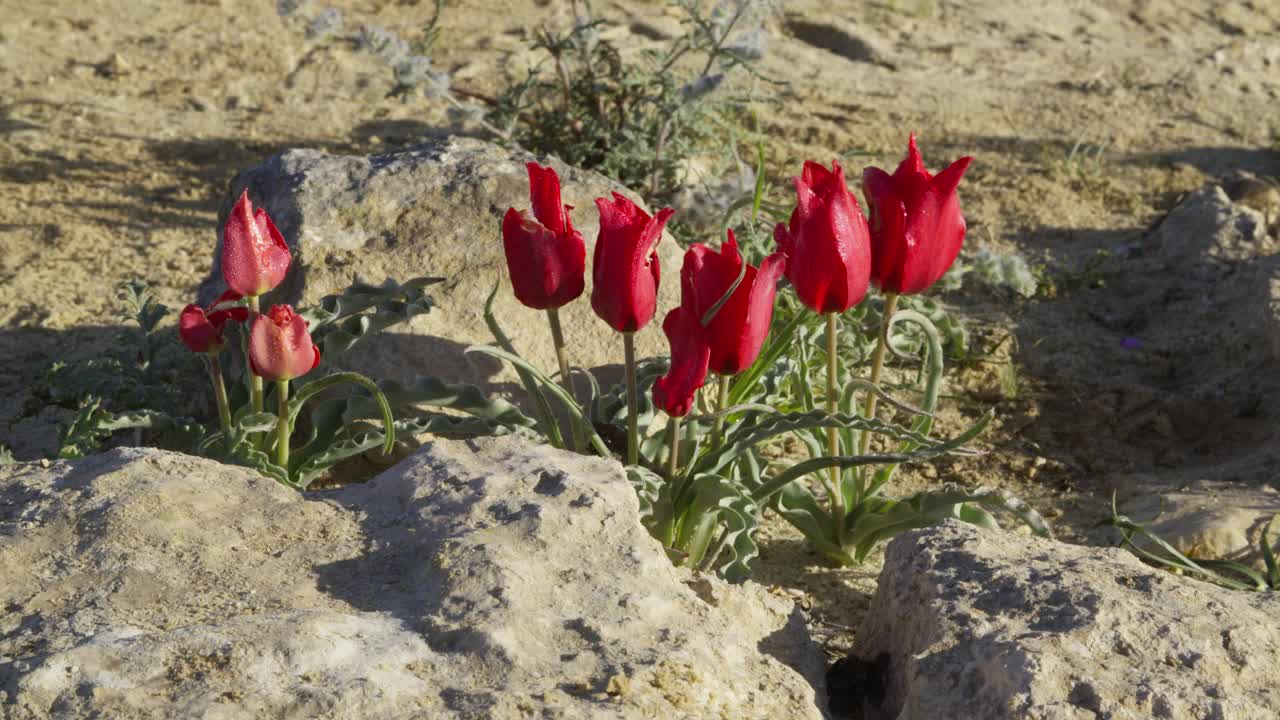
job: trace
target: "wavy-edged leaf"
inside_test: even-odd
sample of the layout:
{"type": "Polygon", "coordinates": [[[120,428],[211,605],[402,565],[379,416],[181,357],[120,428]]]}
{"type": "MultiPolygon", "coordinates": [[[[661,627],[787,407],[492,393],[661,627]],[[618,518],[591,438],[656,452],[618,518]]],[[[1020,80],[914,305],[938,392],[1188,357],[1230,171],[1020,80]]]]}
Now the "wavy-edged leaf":
{"type": "MultiPolygon", "coordinates": [[[[941,336],[932,321],[922,313],[912,310],[898,310],[890,319],[887,331],[891,333],[898,323],[903,321],[914,323],[925,336],[925,390],[921,408],[924,412],[913,420],[913,430],[921,435],[927,436],[932,430],[934,418],[932,414],[936,409],[941,389],[944,366],[941,336]]],[[[857,494],[863,497],[873,495],[889,482],[896,471],[898,465],[888,465],[877,470],[867,487],[857,489],[857,494]]],[[[907,440],[899,448],[899,452],[909,452],[915,449],[915,444],[907,440]]],[[[853,502],[862,499],[858,496],[853,502]]]]}
{"type": "Polygon", "coordinates": [[[978,519],[983,525],[994,520],[989,513],[976,513],[963,510],[965,504],[975,504],[986,510],[999,510],[1008,512],[1024,522],[1036,535],[1052,538],[1052,532],[1047,523],[1036,511],[1016,497],[1000,489],[990,488],[965,489],[961,488],[946,489],[920,492],[900,501],[889,501],[876,512],[852,516],[846,526],[846,544],[853,549],[854,559],[859,563],[881,542],[902,531],[929,526],[949,517],[965,520],[978,519]]]}
{"type": "Polygon", "coordinates": [[[268,455],[248,442],[240,442],[235,444],[227,456],[227,460],[232,464],[248,467],[256,470],[262,474],[275,480],[286,486],[297,488],[296,484],[290,480],[288,473],[285,469],[271,461],[268,455]]]}
{"type": "MultiPolygon", "coordinates": [[[[934,444],[927,437],[901,426],[850,414],[837,413],[831,416],[822,410],[805,413],[793,413],[782,415],[763,415],[754,423],[744,423],[726,437],[724,444],[719,448],[707,452],[699,459],[695,471],[700,472],[717,472],[727,466],[744,452],[767,440],[787,433],[824,428],[848,428],[884,435],[897,440],[913,442],[921,446],[934,444]]],[[[951,448],[956,452],[963,452],[956,448],[951,448]]]]}
{"type": "MultiPolygon", "coordinates": [[[[387,434],[384,429],[371,429],[331,444],[321,451],[311,455],[293,471],[293,485],[304,490],[337,463],[350,457],[387,444],[387,434]]],[[[511,429],[480,418],[433,413],[395,421],[392,439],[398,435],[430,433],[447,437],[471,437],[508,434],[511,429]]]]}
{"type": "MultiPolygon", "coordinates": [[[[369,393],[369,397],[377,406],[384,430],[384,454],[388,454],[393,450],[395,439],[393,411],[386,396],[374,382],[361,374],[353,372],[340,372],[325,376],[307,385],[289,403],[289,428],[293,427],[302,407],[310,398],[327,389],[343,383],[353,384],[369,393]]],[[[294,467],[299,467],[301,463],[311,460],[309,452],[307,460],[298,460],[294,467]]]]}
{"type": "Polygon", "coordinates": [[[325,296],[314,306],[299,309],[299,313],[309,324],[309,329],[313,337],[330,332],[330,326],[352,316],[384,303],[397,302],[424,307],[429,310],[432,305],[431,299],[424,294],[424,289],[433,284],[443,282],[445,278],[437,277],[419,277],[401,283],[389,278],[380,285],[357,281],[339,293],[325,296]]]}
{"type": "Polygon", "coordinates": [[[176,418],[158,411],[144,410],[115,413],[105,410],[99,398],[89,398],[60,434],[58,457],[68,459],[79,458],[96,449],[115,432],[128,429],[149,430],[161,433],[160,446],[178,450],[191,451],[197,448],[205,432],[204,427],[193,420],[180,417],[176,418]]]}
{"type": "Polygon", "coordinates": [[[628,466],[625,471],[639,498],[641,521],[651,534],[662,543],[675,563],[706,564],[730,582],[740,582],[750,576],[750,562],[759,554],[753,535],[758,527],[758,508],[736,483],[717,475],[705,474],[693,477],[683,496],[689,499],[678,508],[673,505],[672,496],[674,490],[661,476],[641,466],[628,466]],[[726,559],[717,562],[722,554],[726,559]]]}
{"type": "Polygon", "coordinates": [[[830,515],[822,508],[809,490],[800,483],[790,483],[782,488],[774,497],[772,508],[790,524],[801,532],[817,550],[833,560],[843,565],[854,565],[854,559],[835,542],[835,527],[830,515]]]}
{"type": "Polygon", "coordinates": [[[489,355],[506,361],[529,375],[531,382],[539,383],[551,394],[560,399],[566,410],[573,418],[582,423],[588,435],[588,439],[597,452],[606,457],[612,456],[602,439],[594,429],[587,424],[583,411],[575,399],[563,387],[519,356],[501,349],[488,346],[472,346],[465,349],[466,353],[476,352],[489,355]]]}
{"type": "Polygon", "coordinates": [[[1253,569],[1233,561],[1194,560],[1179,551],[1162,538],[1145,527],[1118,512],[1116,496],[1113,492],[1112,499],[1112,518],[1099,524],[1108,524],[1116,528],[1122,535],[1121,544],[1147,563],[1182,573],[1232,590],[1260,591],[1269,589],[1268,578],[1253,569]],[[1132,538],[1139,535],[1159,548],[1163,553],[1153,552],[1135,543],[1132,538]]]}
{"type": "MultiPolygon", "coordinates": [[[[538,426],[543,434],[554,447],[561,448],[565,446],[559,426],[550,404],[535,378],[529,371],[530,366],[521,359],[521,364],[512,363],[531,403],[532,403],[538,426]]],[[[502,329],[493,310],[493,306],[501,283],[500,279],[494,285],[485,303],[484,315],[485,321],[498,346],[507,353],[518,358],[519,356],[509,338],[502,329]]],[[[572,404],[576,405],[576,399],[572,404]]]]}
{"type": "Polygon", "coordinates": [[[691,515],[711,514],[715,518],[710,524],[716,540],[709,548],[701,537],[695,539],[697,546],[689,548],[691,561],[698,561],[701,567],[713,567],[719,575],[730,582],[742,582],[751,575],[750,562],[760,554],[754,536],[758,526],[758,508],[738,484],[718,475],[704,474],[693,477],[694,499],[689,509],[691,515]],[[725,560],[719,559],[723,553],[725,560]]]}
{"type": "Polygon", "coordinates": [[[391,301],[379,305],[373,311],[349,317],[328,326],[326,331],[313,336],[313,340],[321,349],[321,358],[331,358],[347,350],[362,340],[387,328],[410,320],[414,317],[429,312],[432,306],[429,298],[413,302],[391,301]]]}
{"type": "MultiPolygon", "coordinates": [[[[424,405],[449,409],[511,427],[534,427],[537,423],[508,401],[498,398],[490,398],[477,385],[447,382],[434,376],[417,376],[407,384],[392,380],[380,380],[377,385],[395,409],[413,405],[424,405]]],[[[355,396],[350,398],[342,412],[343,419],[347,422],[374,417],[378,410],[376,402],[370,396],[355,396]]]]}

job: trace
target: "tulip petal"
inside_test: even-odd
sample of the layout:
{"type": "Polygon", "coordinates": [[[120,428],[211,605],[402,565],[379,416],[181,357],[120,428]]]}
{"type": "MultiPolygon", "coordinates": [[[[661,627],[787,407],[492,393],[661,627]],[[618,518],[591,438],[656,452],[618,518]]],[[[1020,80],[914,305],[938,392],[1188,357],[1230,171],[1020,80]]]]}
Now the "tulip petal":
{"type": "Polygon", "coordinates": [[[287,272],[291,259],[287,244],[265,211],[260,208],[255,212],[245,189],[231,212],[224,227],[221,256],[224,279],[230,289],[243,296],[257,296],[269,291],[283,280],[287,272]]]}
{"type": "Polygon", "coordinates": [[[812,188],[825,188],[833,181],[833,172],[821,164],[813,161],[806,160],[804,163],[801,176],[806,185],[812,188]]]}
{"type": "Polygon", "coordinates": [[[600,198],[595,201],[600,212],[600,230],[593,260],[593,277],[592,306],[598,315],[619,332],[635,332],[651,321],[656,309],[656,295],[660,277],[660,266],[655,249],[662,236],[663,227],[674,211],[665,208],[652,218],[623,195],[614,192],[612,201],[600,198]]]}
{"type": "Polygon", "coordinates": [[[269,381],[289,380],[305,375],[319,363],[319,350],[312,341],[305,320],[286,305],[275,305],[267,313],[256,316],[250,333],[249,354],[251,365],[255,373],[269,381]]]}
{"type": "Polygon", "coordinates": [[[873,278],[885,292],[911,294],[922,292],[936,282],[955,261],[963,242],[965,225],[955,190],[972,159],[966,157],[954,163],[937,176],[928,174],[912,135],[907,155],[891,176],[874,167],[864,171],[863,187],[873,218],[872,236],[873,278]]]}
{"type": "Polygon", "coordinates": [[[206,315],[205,310],[198,305],[188,304],[181,313],[179,320],[179,336],[184,345],[193,352],[204,353],[218,350],[221,345],[221,336],[218,330],[206,315]]]}
{"type": "Polygon", "coordinates": [[[795,179],[797,204],[785,233],[781,228],[775,229],[775,237],[786,256],[786,274],[801,301],[809,308],[819,313],[842,312],[856,304],[865,296],[870,273],[869,231],[860,208],[847,187],[839,162],[833,162],[831,171],[814,162],[806,162],[802,176],[795,179]]]}
{"type": "Polygon", "coordinates": [[[757,358],[770,329],[773,313],[778,280],[782,277],[786,266],[786,257],[779,253],[773,253],[764,259],[759,268],[754,274],[753,281],[749,289],[748,301],[739,352],[736,367],[726,366],[722,373],[733,374],[744,371],[753,364],[757,358]]]}
{"type": "Polygon", "coordinates": [[[557,236],[567,232],[566,211],[561,201],[561,186],[557,173],[553,168],[541,166],[533,162],[526,164],[528,173],[533,214],[541,224],[557,236]]]}
{"type": "Polygon", "coordinates": [[[778,250],[784,254],[789,255],[792,251],[792,239],[785,223],[778,223],[774,229],[774,238],[778,250]]]}
{"type": "Polygon", "coordinates": [[[814,211],[814,206],[817,201],[817,196],[813,189],[813,185],[803,178],[792,178],[797,195],[797,203],[795,212],[792,219],[792,229],[794,232],[795,218],[798,216],[802,222],[812,216],[814,211]]]}
{"type": "Polygon", "coordinates": [[[965,157],[953,163],[931,180],[915,213],[918,223],[932,225],[927,228],[912,226],[916,223],[910,223],[907,229],[908,235],[922,235],[927,231],[930,235],[931,250],[928,256],[928,269],[921,291],[936,282],[952,266],[960,251],[966,231],[966,224],[961,211],[956,191],[964,173],[972,161],[971,157],[965,157]]]}
{"type": "Polygon", "coordinates": [[[906,209],[903,201],[897,192],[894,177],[874,166],[863,171],[863,191],[871,216],[870,226],[872,269],[871,277],[881,287],[892,292],[902,282],[899,276],[903,266],[906,252],[905,237],[906,209]]]}
{"type": "Polygon", "coordinates": [[[663,322],[663,330],[668,340],[671,354],[671,364],[667,373],[656,380],[653,389],[653,397],[656,404],[673,417],[682,417],[691,410],[695,393],[704,385],[707,373],[710,349],[699,319],[693,309],[682,304],[668,313],[663,322]]]}

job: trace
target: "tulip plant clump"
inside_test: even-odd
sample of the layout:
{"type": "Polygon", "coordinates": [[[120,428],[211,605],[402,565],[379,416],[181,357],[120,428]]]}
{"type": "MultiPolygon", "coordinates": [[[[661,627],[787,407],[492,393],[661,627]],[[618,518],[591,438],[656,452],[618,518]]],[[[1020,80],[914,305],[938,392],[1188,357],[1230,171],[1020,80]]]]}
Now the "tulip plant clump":
{"type": "MultiPolygon", "coordinates": [[[[657,250],[673,209],[648,213],[622,194],[595,200],[600,227],[591,264],[591,308],[620,336],[626,383],[605,391],[590,373],[572,367],[559,313],[586,291],[585,239],[574,227],[555,170],[529,162],[530,210],[508,209],[500,233],[515,296],[524,305],[545,312],[558,363],[558,380],[519,357],[491,310],[497,284],[485,312],[497,345],[469,348],[513,364],[530,399],[531,417],[506,401],[487,398],[478,388],[424,376],[404,385],[331,370],[325,362],[375,333],[430,310],[433,302],[422,292],[436,277],[372,285],[360,282],[308,309],[279,303],[263,310],[261,298],[285,281],[292,259],[289,247],[267,214],[243,193],[226,223],[220,258],[227,291],[208,306],[187,305],[179,320],[180,341],[204,362],[217,411],[217,429],[154,409],[112,408],[92,398],[63,432],[62,456],[77,457],[122,428],[151,434],[158,444],[250,466],[292,487],[305,488],[346,458],[375,449],[390,452],[397,436],[432,433],[460,437],[513,433],[540,438],[554,446],[621,458],[640,499],[643,521],[675,562],[741,579],[757,554],[754,535],[764,512],[775,512],[799,529],[824,555],[841,564],[857,563],[892,534],[950,517],[994,526],[994,511],[1008,511],[1042,535],[1050,532],[1039,514],[997,489],[946,487],[895,500],[884,493],[898,466],[942,455],[973,455],[967,446],[990,422],[990,413],[951,438],[932,438],[943,374],[943,338],[919,296],[946,274],[960,251],[966,229],[956,190],[971,159],[963,158],[934,176],[926,170],[912,136],[907,156],[892,174],[869,167],[861,182],[871,219],[864,216],[839,164],[804,163],[791,207],[764,201],[761,181],[750,201],[753,222],[740,234],[729,228],[718,248],[699,242],[686,249],[679,273],[680,303],[661,318],[670,358],[637,359],[634,337],[654,320],[662,275],[657,250]],[[890,355],[912,362],[921,353],[919,394],[906,402],[887,391],[881,374],[890,355]],[[755,223],[761,210],[777,217],[770,247],[755,223]],[[566,434],[554,409],[558,401],[568,418],[566,434]],[[879,286],[878,301],[867,301],[871,285],[879,286]]],[[[134,291],[144,340],[152,334],[162,312],[134,291]]],[[[151,401],[153,394],[130,391],[130,398],[151,401]]]]}
{"type": "MultiPolygon", "coordinates": [[[[397,435],[430,432],[461,435],[496,434],[530,423],[513,405],[484,398],[477,388],[422,377],[405,386],[391,381],[378,384],[357,373],[328,371],[323,362],[376,333],[431,309],[432,301],[422,292],[438,278],[420,278],[400,284],[390,280],[377,286],[359,282],[341,293],[323,298],[316,307],[300,309],[279,303],[262,312],[259,299],[284,281],[292,260],[288,246],[263,208],[254,209],[246,193],[241,196],[225,225],[220,260],[227,291],[209,306],[187,305],[179,319],[180,342],[203,360],[217,409],[218,427],[212,431],[193,420],[148,408],[111,408],[101,392],[94,392],[62,434],[60,456],[80,457],[120,429],[150,432],[158,445],[253,467],[291,487],[305,488],[344,459],[375,449],[391,452],[397,435]],[[468,417],[422,410],[421,406],[442,406],[470,413],[468,417]],[[355,385],[355,393],[344,395],[336,391],[338,385],[355,385]],[[393,407],[403,416],[396,420],[393,407]]],[[[140,296],[139,320],[147,337],[164,311],[140,296]]]]}
{"type": "MultiPolygon", "coordinates": [[[[971,158],[962,158],[935,176],[926,170],[912,136],[907,156],[893,174],[871,167],[862,175],[870,222],[847,186],[842,167],[807,162],[795,183],[797,202],[774,232],[776,247],[755,266],[745,259],[731,228],[718,249],[696,242],[686,251],[679,274],[681,304],[665,314],[661,325],[670,346],[670,359],[638,363],[633,337],[654,319],[661,273],[656,248],[673,211],[665,208],[651,216],[621,194],[595,200],[601,222],[592,265],[591,307],[622,339],[626,385],[604,393],[588,372],[589,399],[580,404],[557,312],[584,292],[585,246],[562,203],[556,172],[530,162],[531,211],[508,210],[501,227],[514,294],[524,305],[546,311],[559,362],[560,384],[516,355],[490,312],[490,324],[502,347],[473,347],[514,364],[539,410],[538,428],[552,444],[565,445],[546,395],[557,397],[566,408],[576,449],[610,456],[618,451],[640,496],[645,522],[676,562],[716,570],[729,578],[744,578],[756,553],[753,535],[763,512],[772,509],[800,529],[825,555],[845,565],[861,561],[881,541],[899,531],[953,517],[994,526],[993,510],[1009,511],[1043,535],[1050,531],[1039,515],[1016,499],[996,490],[944,488],[896,501],[882,495],[897,466],[944,454],[974,454],[964,446],[986,427],[990,413],[955,438],[930,438],[940,391],[943,363],[942,336],[926,314],[899,306],[899,298],[923,293],[949,269],[960,251],[966,229],[956,191],[971,158]],[[882,371],[901,324],[913,324],[924,337],[923,393],[916,405],[896,400],[881,385],[882,371]],[[866,314],[865,299],[873,282],[881,294],[869,370],[862,378],[843,338],[862,335],[862,327],[844,322],[845,315],[866,314]],[[767,460],[765,446],[788,435],[798,439],[810,457],[790,464],[767,460]],[[790,309],[795,303],[781,293],[793,293],[802,308],[774,327],[775,308],[790,309]],[[901,423],[879,417],[878,403],[889,404],[908,421],[901,423]],[[616,427],[625,437],[610,443],[616,427]]],[[[763,205],[758,187],[754,207],[763,205]]]]}

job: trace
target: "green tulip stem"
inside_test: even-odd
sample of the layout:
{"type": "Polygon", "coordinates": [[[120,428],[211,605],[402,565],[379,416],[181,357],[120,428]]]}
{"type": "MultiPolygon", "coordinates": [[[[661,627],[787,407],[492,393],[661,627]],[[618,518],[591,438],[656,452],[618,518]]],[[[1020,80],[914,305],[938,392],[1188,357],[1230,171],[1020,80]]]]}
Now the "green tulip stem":
{"type": "MultiPolygon", "coordinates": [[[[570,396],[576,399],[566,345],[559,317],[557,308],[548,308],[547,313],[554,346],[561,376],[561,383],[570,396]]],[[[575,452],[584,453],[586,448],[586,440],[585,433],[576,418],[570,417],[570,423],[575,452]]]]}
{"type": "MultiPolygon", "coordinates": [[[[888,344],[888,331],[892,316],[895,313],[899,295],[895,293],[886,293],[884,307],[881,319],[878,342],[872,358],[870,382],[874,385],[879,383],[888,344]]],[[[876,413],[878,397],[874,392],[868,392],[865,402],[864,416],[869,419],[874,419],[876,413]]],[[[861,438],[860,454],[867,454],[870,448],[872,432],[865,432],[861,438]]]]}
{"type": "MultiPolygon", "coordinates": [[[[252,363],[247,361],[247,346],[246,348],[246,364],[250,379],[251,402],[254,413],[261,413],[264,408],[264,394],[263,379],[252,370],[252,363]]],[[[259,314],[259,296],[248,296],[249,328],[250,334],[259,314]]]]}
{"type": "Polygon", "coordinates": [[[277,443],[277,465],[288,470],[289,457],[290,427],[290,408],[288,400],[289,390],[289,380],[278,380],[276,384],[278,400],[277,443]]]}
{"type": "MultiPolygon", "coordinates": [[[[838,372],[838,349],[839,313],[831,312],[826,315],[827,323],[827,353],[828,357],[826,407],[828,414],[835,415],[838,409],[838,401],[836,388],[838,372]]],[[[841,469],[837,466],[832,466],[830,476],[830,488],[832,513],[835,524],[837,542],[842,549],[844,542],[844,528],[846,511],[841,483],[841,469]]],[[[828,431],[828,454],[833,457],[840,455],[838,428],[832,426],[828,431]]]]}
{"type": "Polygon", "coordinates": [[[677,416],[669,416],[669,451],[667,467],[667,481],[669,486],[673,486],[677,478],[677,472],[679,465],[679,437],[681,418],[677,416]]]}
{"type": "Polygon", "coordinates": [[[638,425],[638,400],[637,377],[634,337],[633,332],[623,332],[625,366],[627,389],[628,423],[627,442],[627,465],[637,465],[639,460],[638,425]]]}
{"type": "Polygon", "coordinates": [[[206,365],[213,387],[223,434],[229,440],[232,418],[224,382],[219,358],[216,352],[206,354],[206,365]]]}
{"type": "MultiPolygon", "coordinates": [[[[716,409],[716,413],[722,413],[728,406],[731,377],[726,375],[720,375],[718,378],[718,403],[716,409]]],[[[722,414],[718,414],[714,422],[713,431],[713,449],[717,449],[723,444],[723,434],[726,417],[722,414]]]]}

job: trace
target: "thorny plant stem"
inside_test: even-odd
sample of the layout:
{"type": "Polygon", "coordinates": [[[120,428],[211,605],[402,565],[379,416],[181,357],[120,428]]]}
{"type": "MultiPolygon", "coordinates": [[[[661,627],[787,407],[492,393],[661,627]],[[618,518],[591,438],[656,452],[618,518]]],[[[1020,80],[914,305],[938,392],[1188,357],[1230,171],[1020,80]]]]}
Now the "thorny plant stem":
{"type": "MultiPolygon", "coordinates": [[[[883,313],[881,319],[878,342],[872,358],[872,365],[870,375],[870,382],[874,385],[878,385],[884,362],[888,343],[888,329],[892,316],[896,310],[898,295],[894,293],[886,293],[883,313]]],[[[878,397],[874,392],[868,392],[864,409],[864,416],[869,419],[873,419],[876,413],[878,397]]],[[[860,454],[865,454],[869,451],[872,433],[867,432],[862,435],[860,449],[860,454]]]]}
{"type": "Polygon", "coordinates": [[[277,464],[287,471],[289,462],[290,416],[288,399],[289,389],[289,380],[278,380],[277,385],[278,412],[277,429],[277,464]]]}
{"type": "Polygon", "coordinates": [[[638,465],[639,454],[638,441],[638,397],[634,333],[630,332],[623,333],[625,366],[627,389],[628,423],[627,440],[627,465],[638,465]]]}
{"type": "MultiPolygon", "coordinates": [[[[568,356],[557,308],[548,308],[547,314],[560,372],[562,385],[570,395],[576,399],[568,356]]],[[[584,453],[586,447],[585,432],[576,418],[571,417],[570,422],[575,452],[584,453]]]]}
{"type": "MultiPolygon", "coordinates": [[[[838,345],[839,313],[832,312],[827,314],[827,353],[828,357],[826,407],[828,415],[833,415],[838,411],[836,386],[838,370],[838,345]]],[[[831,469],[831,505],[836,532],[837,544],[843,549],[844,541],[845,507],[840,468],[834,465],[831,469]]],[[[839,456],[839,437],[837,428],[832,427],[828,429],[828,453],[832,456],[839,456]]]]}
{"type": "MultiPolygon", "coordinates": [[[[722,413],[728,405],[731,376],[723,375],[718,377],[718,403],[716,407],[716,413],[722,413]]],[[[714,422],[713,431],[713,449],[717,449],[723,444],[723,434],[726,417],[722,415],[718,415],[714,422]]]]}
{"type": "Polygon", "coordinates": [[[210,353],[206,355],[207,360],[206,364],[213,387],[221,425],[225,440],[230,444],[230,433],[232,420],[219,358],[216,353],[210,353]]]}
{"type": "Polygon", "coordinates": [[[679,435],[681,418],[677,416],[671,416],[669,419],[669,438],[670,442],[667,469],[667,481],[669,486],[675,484],[677,472],[679,465],[679,444],[680,440],[679,435]]]}

